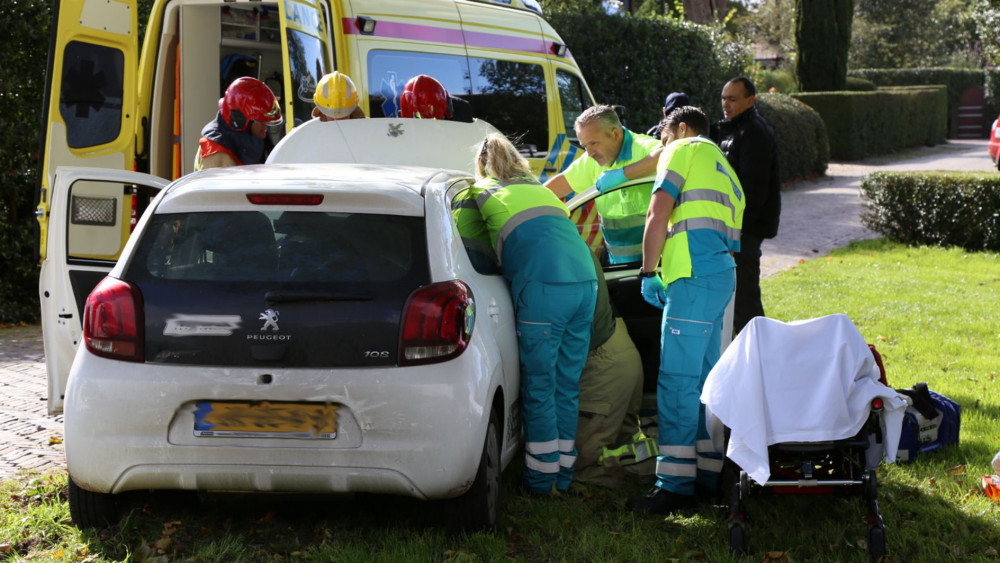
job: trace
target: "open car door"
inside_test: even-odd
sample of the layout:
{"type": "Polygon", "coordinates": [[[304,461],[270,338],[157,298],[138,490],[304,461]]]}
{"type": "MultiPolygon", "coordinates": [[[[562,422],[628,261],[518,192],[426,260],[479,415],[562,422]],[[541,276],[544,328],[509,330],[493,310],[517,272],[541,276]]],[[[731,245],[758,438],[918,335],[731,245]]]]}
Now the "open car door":
{"type": "Polygon", "coordinates": [[[55,23],[53,27],[44,100],[46,117],[43,133],[44,152],[37,211],[40,228],[39,258],[45,259],[51,191],[56,168],[60,166],[82,166],[125,170],[133,168],[135,144],[136,77],[138,68],[137,0],[54,0],[55,23]]]}
{"type": "Polygon", "coordinates": [[[73,167],[62,167],[56,170],[50,197],[49,235],[39,280],[39,290],[48,385],[48,410],[51,415],[61,411],[66,384],[73,358],[82,337],[82,316],[86,298],[99,281],[111,270],[121,253],[135,222],[155,194],[169,182],[157,177],[128,171],[73,167]]]}
{"type": "Polygon", "coordinates": [[[284,96],[284,106],[282,110],[288,130],[309,120],[315,105],[313,98],[316,87],[323,75],[333,71],[330,26],[327,12],[318,0],[284,0],[278,3],[283,56],[284,96]]]}

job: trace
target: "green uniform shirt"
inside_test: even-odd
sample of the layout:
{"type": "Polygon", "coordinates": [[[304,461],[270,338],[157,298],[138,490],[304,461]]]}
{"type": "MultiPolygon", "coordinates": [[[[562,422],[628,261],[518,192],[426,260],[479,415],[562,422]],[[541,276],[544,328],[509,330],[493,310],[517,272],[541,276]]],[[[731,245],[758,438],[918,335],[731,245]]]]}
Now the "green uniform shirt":
{"type": "Polygon", "coordinates": [[[575,161],[562,173],[573,192],[578,193],[594,185],[599,175],[604,171],[623,167],[641,160],[654,150],[660,147],[660,141],[647,135],[634,133],[627,129],[623,129],[624,137],[619,155],[615,161],[608,166],[602,166],[586,153],[575,161]]]}

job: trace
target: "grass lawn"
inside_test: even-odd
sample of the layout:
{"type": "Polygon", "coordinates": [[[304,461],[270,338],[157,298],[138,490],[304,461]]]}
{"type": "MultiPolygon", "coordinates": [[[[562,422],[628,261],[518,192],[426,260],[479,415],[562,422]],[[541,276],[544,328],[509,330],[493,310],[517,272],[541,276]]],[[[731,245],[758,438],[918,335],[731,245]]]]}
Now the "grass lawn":
{"type": "MultiPolygon", "coordinates": [[[[505,475],[505,519],[499,531],[456,537],[443,532],[434,504],[378,496],[322,497],[201,496],[174,492],[129,495],[133,513],[114,529],[82,533],[70,526],[64,473],[4,481],[0,487],[0,561],[354,561],[368,563],[376,561],[722,561],[730,559],[724,513],[707,506],[687,516],[639,517],[623,510],[624,498],[644,491],[639,483],[618,491],[590,488],[552,499],[534,499],[516,491],[517,468],[505,475]]],[[[845,312],[884,356],[890,385],[904,388],[921,381],[963,405],[961,445],[918,458],[914,464],[881,468],[880,503],[886,522],[890,562],[988,561],[1000,558],[1000,508],[979,492],[979,478],[991,472],[988,465],[1000,442],[1000,255],[902,246],[867,240],[763,281],[765,305],[770,316],[786,321],[845,312]]],[[[866,561],[864,510],[858,497],[792,497],[749,500],[751,561],[866,561]]]]}

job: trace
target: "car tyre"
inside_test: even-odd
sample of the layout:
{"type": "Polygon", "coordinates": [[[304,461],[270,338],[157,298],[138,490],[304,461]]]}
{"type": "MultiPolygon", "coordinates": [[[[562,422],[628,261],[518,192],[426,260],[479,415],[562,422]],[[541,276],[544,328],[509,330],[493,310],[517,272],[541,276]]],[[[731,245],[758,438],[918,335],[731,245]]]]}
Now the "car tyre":
{"type": "Polygon", "coordinates": [[[80,487],[70,478],[69,483],[69,505],[72,522],[80,529],[101,528],[117,523],[118,519],[118,508],[115,495],[104,493],[98,493],[89,491],[80,487]]]}
{"type": "Polygon", "coordinates": [[[484,445],[475,479],[472,486],[461,496],[449,501],[447,508],[449,526],[453,531],[466,532],[492,529],[496,527],[500,515],[501,461],[501,444],[500,425],[495,410],[490,416],[484,445]]]}

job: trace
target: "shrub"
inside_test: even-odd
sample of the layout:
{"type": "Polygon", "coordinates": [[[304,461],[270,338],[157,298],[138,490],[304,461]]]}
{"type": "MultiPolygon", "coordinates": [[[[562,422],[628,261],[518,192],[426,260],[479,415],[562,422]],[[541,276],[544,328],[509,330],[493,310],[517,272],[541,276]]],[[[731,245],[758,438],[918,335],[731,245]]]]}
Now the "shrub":
{"type": "MultiPolygon", "coordinates": [[[[957,114],[959,102],[961,95],[966,89],[976,86],[984,86],[984,71],[961,68],[936,67],[936,68],[888,69],[861,69],[850,71],[849,76],[870,80],[879,87],[894,86],[943,85],[947,86],[948,114],[948,129],[950,136],[957,132],[957,114]]],[[[988,96],[987,101],[988,108],[1000,109],[1000,105],[990,106],[990,100],[988,96]]]]}
{"type": "Polygon", "coordinates": [[[971,250],[1000,250],[1000,176],[990,173],[917,172],[903,173],[878,172],[865,177],[861,184],[861,190],[867,201],[868,210],[862,215],[862,223],[869,228],[899,242],[916,245],[958,246],[971,250]]]}
{"type": "Polygon", "coordinates": [[[872,81],[860,78],[849,76],[846,80],[846,90],[851,91],[873,91],[877,90],[877,86],[872,81]]]}
{"type": "Polygon", "coordinates": [[[760,113],[774,129],[777,145],[781,179],[782,183],[797,179],[825,173],[829,159],[829,145],[825,125],[817,112],[805,104],[787,95],[775,93],[760,93],[757,98],[757,106],[760,113]]]}
{"type": "Polygon", "coordinates": [[[835,160],[852,160],[894,152],[903,148],[941,143],[945,139],[947,118],[946,92],[944,86],[881,89],[873,92],[829,92],[801,93],[793,96],[817,111],[824,121],[829,139],[830,157],[835,160]]]}
{"type": "Polygon", "coordinates": [[[792,71],[785,69],[760,69],[751,74],[758,92],[768,92],[772,87],[777,92],[788,94],[794,93],[799,91],[796,79],[792,71]]]}
{"type": "Polygon", "coordinates": [[[546,14],[546,18],[564,40],[581,69],[597,102],[624,105],[628,110],[626,117],[629,128],[642,132],[659,121],[665,96],[674,91],[683,91],[714,120],[721,119],[721,108],[718,100],[722,87],[728,79],[745,71],[751,63],[750,52],[746,45],[726,39],[719,30],[660,17],[647,18],[561,11],[546,14]]]}

